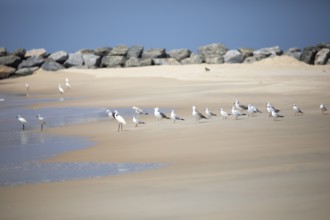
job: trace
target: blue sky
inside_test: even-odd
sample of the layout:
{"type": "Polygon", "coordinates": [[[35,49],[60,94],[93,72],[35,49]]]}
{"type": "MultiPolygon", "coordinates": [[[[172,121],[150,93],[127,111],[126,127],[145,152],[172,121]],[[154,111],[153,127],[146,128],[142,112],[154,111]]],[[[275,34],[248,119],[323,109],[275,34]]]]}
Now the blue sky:
{"type": "Polygon", "coordinates": [[[204,0],[51,0],[0,0],[0,18],[1,24],[0,47],[5,47],[10,51],[20,47],[28,49],[37,48],[44,48],[51,53],[60,50],[73,52],[83,48],[94,49],[98,47],[109,46],[113,47],[119,44],[124,44],[128,46],[141,45],[147,49],[160,47],[168,49],[186,48],[196,51],[199,46],[214,43],[222,43],[231,49],[243,47],[248,47],[256,49],[278,45],[284,50],[290,47],[297,47],[301,48],[323,42],[330,42],[330,0],[204,0]]]}

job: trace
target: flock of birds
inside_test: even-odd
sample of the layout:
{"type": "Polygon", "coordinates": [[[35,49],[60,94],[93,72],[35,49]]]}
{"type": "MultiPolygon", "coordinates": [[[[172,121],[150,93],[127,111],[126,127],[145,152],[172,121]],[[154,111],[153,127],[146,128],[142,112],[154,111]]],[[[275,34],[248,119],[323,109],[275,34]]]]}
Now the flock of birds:
{"type": "MultiPolygon", "coordinates": [[[[220,110],[220,114],[223,119],[227,119],[228,116],[234,116],[236,120],[241,116],[247,115],[251,117],[258,113],[262,113],[258,108],[250,104],[246,105],[242,105],[238,100],[235,100],[230,113],[226,112],[222,107],[220,110]],[[243,112],[247,111],[247,113],[243,112]]],[[[177,115],[174,110],[172,110],[169,117],[167,116],[156,107],[152,110],[154,110],[154,115],[158,122],[162,119],[171,119],[174,123],[179,120],[184,121],[185,119],[177,115]]],[[[197,124],[201,119],[209,119],[213,116],[217,116],[216,114],[211,112],[208,107],[205,110],[205,115],[198,111],[196,107],[192,105],[192,115],[197,124]]],[[[113,111],[107,109],[106,113],[110,119],[115,119],[118,123],[118,132],[123,130],[123,125],[127,124],[123,116],[121,116],[117,110],[113,111]]],[[[131,117],[133,123],[136,127],[141,124],[146,124],[139,119],[139,115],[148,115],[148,113],[142,109],[135,106],[132,107],[136,114],[131,117]]],[[[273,117],[274,121],[280,120],[278,119],[285,117],[280,114],[280,110],[276,108],[268,101],[266,108],[269,114],[269,117],[273,117]]],[[[46,123],[44,117],[39,114],[36,117],[40,124],[40,129],[42,132],[46,123]]],[[[17,119],[22,125],[23,131],[28,123],[28,121],[20,115],[17,115],[17,119]]],[[[295,115],[303,114],[303,111],[294,103],[292,109],[295,115]]],[[[325,105],[321,103],[320,107],[321,114],[327,114],[327,109],[325,105]]],[[[65,86],[67,90],[71,89],[71,85],[67,77],[65,80],[65,86]]],[[[58,88],[60,95],[63,95],[65,91],[59,83],[58,88]]],[[[28,97],[30,87],[28,83],[25,84],[26,90],[26,94],[28,97]]]]}

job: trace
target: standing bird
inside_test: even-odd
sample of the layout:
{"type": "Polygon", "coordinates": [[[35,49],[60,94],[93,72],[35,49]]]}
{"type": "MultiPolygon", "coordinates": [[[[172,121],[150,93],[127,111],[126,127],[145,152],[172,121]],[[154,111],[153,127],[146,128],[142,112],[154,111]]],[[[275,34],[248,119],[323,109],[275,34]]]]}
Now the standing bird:
{"type": "Polygon", "coordinates": [[[172,109],[171,114],[170,116],[173,121],[173,123],[175,123],[177,119],[178,120],[184,120],[184,119],[176,115],[174,109],[173,111],[172,109]]]}
{"type": "Polygon", "coordinates": [[[120,115],[119,114],[117,110],[114,111],[114,116],[115,118],[118,122],[118,133],[121,129],[122,132],[123,128],[123,124],[126,125],[126,122],[124,118],[120,115]]]}
{"type": "Polygon", "coordinates": [[[164,118],[167,119],[171,119],[164,114],[165,113],[159,112],[159,108],[157,107],[155,108],[154,109],[154,114],[157,120],[158,121],[159,121],[164,118]]]}
{"type": "Polygon", "coordinates": [[[272,115],[273,110],[276,114],[277,113],[281,111],[280,110],[275,108],[269,101],[266,106],[266,108],[269,113],[269,117],[273,116],[272,115]]]}
{"type": "Polygon", "coordinates": [[[16,115],[18,116],[16,117],[21,124],[22,122],[22,130],[25,130],[25,124],[28,124],[27,120],[21,116],[20,115],[16,115]]]}
{"type": "Polygon", "coordinates": [[[70,90],[68,89],[71,89],[71,84],[70,86],[69,79],[67,78],[65,79],[66,83],[65,81],[66,89],[70,90]]]}
{"type": "Polygon", "coordinates": [[[108,109],[107,108],[106,112],[108,116],[111,120],[114,119],[115,119],[115,113],[108,109]]]}
{"type": "Polygon", "coordinates": [[[249,108],[245,105],[240,104],[240,103],[237,99],[236,101],[235,99],[234,104],[237,110],[242,111],[242,110],[246,110],[249,108]]]}
{"type": "Polygon", "coordinates": [[[233,106],[232,107],[232,115],[234,115],[236,120],[238,119],[238,116],[242,116],[247,114],[243,113],[240,113],[242,112],[238,110],[235,105],[233,106]]]}
{"type": "Polygon", "coordinates": [[[248,112],[250,117],[251,115],[251,118],[254,114],[255,113],[262,113],[258,108],[250,104],[248,104],[248,112]]]}
{"type": "Polygon", "coordinates": [[[132,109],[135,110],[136,114],[137,114],[140,115],[138,114],[148,115],[148,113],[144,111],[144,110],[139,108],[135,106],[133,106],[132,109]]]}
{"type": "Polygon", "coordinates": [[[293,104],[293,110],[295,115],[299,114],[303,114],[303,113],[299,107],[295,104],[293,104]]]}
{"type": "Polygon", "coordinates": [[[58,84],[58,89],[61,95],[63,95],[64,91],[60,84],[58,84]]]}
{"type": "Polygon", "coordinates": [[[282,117],[283,119],[284,116],[277,114],[279,113],[273,110],[271,113],[271,115],[274,119],[274,121],[277,121],[279,117],[280,119],[282,117]]]}
{"type": "Polygon", "coordinates": [[[216,116],[216,114],[212,113],[207,107],[205,111],[205,112],[207,116],[208,120],[209,119],[213,116],[216,116]]]}
{"type": "Polygon", "coordinates": [[[326,114],[327,110],[326,106],[323,104],[320,105],[321,114],[326,114]]]}
{"type": "Polygon", "coordinates": [[[134,116],[133,115],[132,120],[135,125],[135,127],[138,127],[139,124],[145,124],[145,122],[139,120],[138,117],[134,116]]]}
{"type": "Polygon", "coordinates": [[[192,116],[196,119],[196,123],[199,123],[199,120],[202,119],[207,119],[206,117],[197,110],[195,106],[192,106],[192,116]]]}
{"type": "Polygon", "coordinates": [[[43,118],[40,114],[36,116],[40,123],[41,129],[42,132],[45,124],[46,126],[46,123],[44,119],[44,116],[43,118]]]}
{"type": "Polygon", "coordinates": [[[29,91],[30,87],[28,83],[25,83],[26,91],[26,96],[29,96],[29,91]]]}
{"type": "Polygon", "coordinates": [[[227,119],[227,117],[231,114],[228,114],[225,110],[224,112],[223,108],[220,109],[220,115],[224,118],[222,119],[227,119]]]}

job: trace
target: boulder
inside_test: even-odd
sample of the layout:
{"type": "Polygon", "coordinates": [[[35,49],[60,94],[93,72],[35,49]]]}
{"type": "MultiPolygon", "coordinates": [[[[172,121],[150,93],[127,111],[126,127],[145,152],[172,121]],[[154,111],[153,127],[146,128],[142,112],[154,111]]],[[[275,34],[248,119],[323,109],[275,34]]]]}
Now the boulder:
{"type": "Polygon", "coordinates": [[[126,67],[140,67],[140,65],[141,63],[139,58],[135,57],[130,57],[127,61],[126,59],[125,66],[126,67]]]}
{"type": "Polygon", "coordinates": [[[75,53],[86,54],[94,54],[95,51],[91,49],[81,49],[75,53]]]}
{"type": "Polygon", "coordinates": [[[182,64],[175,59],[173,58],[155,58],[153,59],[152,60],[154,65],[180,65],[182,64]]]}
{"type": "Polygon", "coordinates": [[[330,49],[326,48],[324,48],[317,52],[317,53],[315,57],[314,64],[317,65],[323,65],[327,63],[329,59],[330,55],[330,49]]]}
{"type": "Polygon", "coordinates": [[[186,58],[182,60],[181,61],[182,64],[199,64],[203,63],[203,60],[201,56],[197,54],[191,54],[190,57],[186,58]]]}
{"type": "Polygon", "coordinates": [[[23,68],[32,67],[40,67],[44,62],[44,58],[43,58],[39,56],[31,56],[33,57],[29,57],[27,60],[23,60],[18,66],[19,69],[23,68]]]}
{"type": "Polygon", "coordinates": [[[83,54],[82,56],[84,63],[84,65],[88,68],[95,68],[100,66],[100,62],[101,60],[100,56],[99,56],[92,54],[83,54]]]}
{"type": "Polygon", "coordinates": [[[223,63],[224,61],[223,55],[229,50],[222,44],[220,44],[214,43],[216,44],[211,44],[200,47],[198,49],[199,54],[200,54],[205,62],[211,64],[223,63]]]}
{"type": "Polygon", "coordinates": [[[167,53],[170,57],[175,59],[180,62],[182,60],[186,58],[190,57],[191,53],[192,52],[188,49],[174,49],[176,50],[171,50],[167,53]]]}
{"type": "Polygon", "coordinates": [[[68,59],[64,62],[64,66],[67,68],[74,67],[79,67],[83,66],[84,62],[82,56],[82,54],[78,52],[79,53],[73,53],[69,54],[69,55],[68,59]]]}
{"type": "Polygon", "coordinates": [[[124,66],[126,59],[124,56],[113,56],[109,55],[104,57],[103,57],[101,61],[101,67],[120,67],[124,66]]]}
{"type": "Polygon", "coordinates": [[[128,47],[125,45],[118,45],[112,49],[110,53],[110,55],[115,56],[126,56],[126,55],[128,51],[128,47]]]}
{"type": "Polygon", "coordinates": [[[330,49],[330,42],[322,42],[324,43],[320,43],[316,46],[320,48],[322,48],[320,49],[326,48],[330,49]]]}
{"type": "Polygon", "coordinates": [[[109,55],[112,49],[111,47],[101,47],[103,48],[98,48],[94,50],[94,54],[98,56],[102,56],[101,57],[109,55]]]}
{"type": "Polygon", "coordinates": [[[33,73],[39,69],[39,67],[29,67],[25,68],[22,68],[18,70],[15,72],[15,76],[25,76],[33,74],[33,73]]]}
{"type": "Polygon", "coordinates": [[[289,57],[294,57],[295,59],[300,60],[300,58],[302,53],[300,49],[298,48],[289,48],[288,50],[284,52],[284,55],[291,56],[289,57]]]}
{"type": "Polygon", "coordinates": [[[269,56],[282,55],[283,51],[278,47],[280,46],[273,46],[275,47],[263,48],[262,48],[253,52],[253,55],[264,55],[268,57],[269,56]]]}
{"type": "Polygon", "coordinates": [[[51,54],[48,58],[52,59],[54,61],[62,64],[67,60],[69,55],[68,54],[66,51],[60,50],[62,51],[58,51],[51,54]]]}
{"type": "Polygon", "coordinates": [[[2,65],[0,65],[0,79],[4,79],[7,78],[17,70],[14,68],[2,65]]]}
{"type": "Polygon", "coordinates": [[[132,57],[136,58],[140,58],[144,49],[144,47],[142,46],[138,46],[137,45],[130,47],[128,50],[127,54],[127,58],[131,58],[132,57]]]}
{"type": "Polygon", "coordinates": [[[229,50],[229,52],[228,50],[224,56],[224,59],[225,63],[242,63],[244,59],[245,58],[243,54],[237,50],[229,50]]]}
{"type": "Polygon", "coordinates": [[[145,59],[164,58],[166,58],[167,57],[166,52],[167,51],[163,48],[151,48],[153,49],[144,50],[142,54],[142,58],[145,59]]]}
{"type": "Polygon", "coordinates": [[[318,52],[318,48],[317,47],[309,46],[310,47],[305,47],[302,52],[300,59],[302,61],[308,64],[314,64],[314,60],[317,52],[318,52]]]}
{"type": "Polygon", "coordinates": [[[248,64],[253,63],[257,61],[255,56],[253,56],[251,57],[244,58],[246,59],[243,61],[243,63],[248,64]]]}
{"type": "Polygon", "coordinates": [[[11,54],[17,56],[21,58],[24,58],[26,53],[26,50],[23,48],[18,48],[14,50],[11,54]]]}
{"type": "Polygon", "coordinates": [[[19,57],[14,55],[7,55],[9,56],[4,56],[0,57],[0,65],[3,65],[12,67],[17,68],[17,67],[22,61],[23,60],[19,57]]]}
{"type": "Polygon", "coordinates": [[[241,52],[242,55],[243,53],[244,57],[248,57],[253,56],[253,53],[254,49],[248,48],[239,48],[238,51],[241,52]]]}
{"type": "Polygon", "coordinates": [[[0,58],[2,56],[6,56],[7,54],[7,52],[6,48],[2,47],[0,47],[0,58]]]}
{"type": "Polygon", "coordinates": [[[49,71],[57,71],[65,68],[64,67],[64,66],[57,62],[50,60],[45,62],[44,62],[42,66],[40,67],[44,70],[49,71]]]}
{"type": "Polygon", "coordinates": [[[41,48],[39,49],[34,49],[26,51],[25,57],[28,58],[28,57],[37,56],[45,57],[47,53],[45,49],[41,48]]]}

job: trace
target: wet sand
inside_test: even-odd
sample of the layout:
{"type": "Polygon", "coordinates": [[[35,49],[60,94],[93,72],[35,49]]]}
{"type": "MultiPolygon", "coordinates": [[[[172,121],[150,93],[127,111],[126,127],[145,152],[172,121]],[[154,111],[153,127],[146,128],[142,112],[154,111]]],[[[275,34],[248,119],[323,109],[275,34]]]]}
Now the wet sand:
{"type": "Polygon", "coordinates": [[[77,135],[89,138],[95,142],[95,146],[82,150],[65,153],[49,159],[45,162],[167,163],[169,167],[138,173],[73,181],[36,184],[0,188],[0,219],[186,219],[325,219],[330,217],[330,115],[320,115],[319,105],[323,103],[330,107],[330,66],[309,66],[281,56],[254,64],[224,65],[207,65],[212,71],[204,72],[205,65],[171,66],[159,66],[139,68],[84,70],[73,69],[54,73],[40,71],[32,76],[0,81],[0,93],[25,94],[25,81],[31,85],[30,96],[44,98],[60,97],[56,86],[68,76],[73,88],[63,95],[73,99],[63,102],[39,103],[30,108],[65,106],[77,106],[114,108],[126,108],[134,105],[145,108],[175,109],[177,114],[187,120],[174,123],[165,119],[158,123],[152,114],[140,118],[147,123],[135,128],[129,118],[123,132],[118,133],[116,122],[107,120],[57,128],[48,128],[46,132],[64,135],[77,135]],[[235,120],[231,117],[224,121],[218,116],[196,124],[191,115],[191,108],[193,104],[202,112],[208,107],[218,115],[220,107],[229,112],[235,98],[243,104],[254,104],[264,112],[252,118],[244,117],[235,120]],[[265,105],[270,100],[285,117],[276,123],[266,114],[265,105]],[[291,108],[294,102],[305,112],[300,116],[294,116],[291,108]]]}

